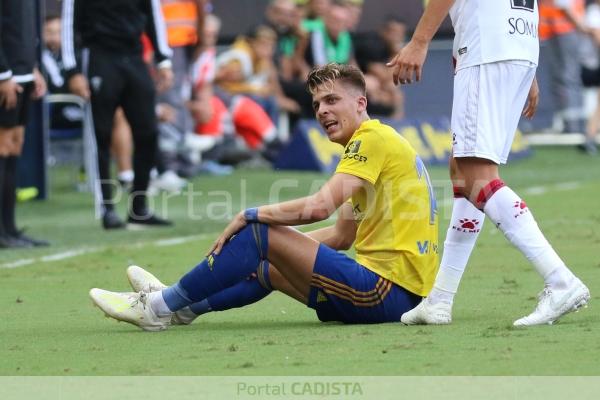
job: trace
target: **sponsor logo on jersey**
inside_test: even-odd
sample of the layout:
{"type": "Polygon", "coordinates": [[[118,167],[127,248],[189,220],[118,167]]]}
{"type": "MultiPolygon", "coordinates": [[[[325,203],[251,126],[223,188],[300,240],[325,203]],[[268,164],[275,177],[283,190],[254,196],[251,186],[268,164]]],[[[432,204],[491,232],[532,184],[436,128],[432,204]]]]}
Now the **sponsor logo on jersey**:
{"type": "Polygon", "coordinates": [[[508,19],[509,29],[509,34],[513,35],[528,36],[537,39],[538,37],[538,25],[533,21],[527,19],[521,18],[516,18],[512,17],[508,19]]]}
{"type": "Polygon", "coordinates": [[[467,47],[463,47],[458,50],[458,54],[461,55],[463,55],[467,53],[468,49],[467,47]]]}
{"type": "Polygon", "coordinates": [[[424,241],[418,241],[416,242],[418,249],[420,255],[431,254],[437,254],[438,252],[438,245],[429,241],[430,240],[426,240],[424,241]]]}
{"type": "Polygon", "coordinates": [[[524,10],[528,11],[533,12],[535,7],[535,0],[511,0],[511,8],[514,9],[524,10]]]}

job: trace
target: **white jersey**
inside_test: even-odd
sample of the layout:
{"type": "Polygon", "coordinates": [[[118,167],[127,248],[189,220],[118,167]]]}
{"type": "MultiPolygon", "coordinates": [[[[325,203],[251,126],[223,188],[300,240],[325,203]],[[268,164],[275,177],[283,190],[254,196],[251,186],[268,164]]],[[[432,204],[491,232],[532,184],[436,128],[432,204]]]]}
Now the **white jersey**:
{"type": "Polygon", "coordinates": [[[456,66],[457,70],[467,67],[501,61],[511,60],[528,62],[537,65],[539,56],[539,47],[538,28],[539,18],[537,0],[456,0],[449,12],[455,32],[453,55],[457,62],[456,66]]]}

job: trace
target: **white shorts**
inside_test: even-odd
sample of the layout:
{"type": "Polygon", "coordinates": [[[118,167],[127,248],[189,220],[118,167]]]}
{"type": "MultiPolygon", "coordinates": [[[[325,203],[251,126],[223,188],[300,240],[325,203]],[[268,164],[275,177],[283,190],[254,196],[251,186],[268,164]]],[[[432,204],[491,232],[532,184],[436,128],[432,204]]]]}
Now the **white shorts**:
{"type": "Polygon", "coordinates": [[[456,72],[454,79],[454,94],[451,124],[451,128],[454,157],[473,157],[489,159],[498,164],[505,164],[507,160],[518,125],[536,70],[535,65],[525,61],[506,61],[479,65],[462,69],[456,72]]]}

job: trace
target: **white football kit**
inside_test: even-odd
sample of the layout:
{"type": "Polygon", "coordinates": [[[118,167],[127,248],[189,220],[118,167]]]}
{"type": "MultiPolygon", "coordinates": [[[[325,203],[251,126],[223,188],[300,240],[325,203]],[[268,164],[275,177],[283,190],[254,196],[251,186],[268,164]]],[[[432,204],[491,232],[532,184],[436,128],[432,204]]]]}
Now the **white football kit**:
{"type": "Polygon", "coordinates": [[[522,111],[535,74],[539,56],[538,21],[537,0],[457,0],[450,10],[450,14],[455,32],[453,55],[456,61],[451,129],[453,137],[453,156],[458,157],[475,157],[489,159],[498,164],[506,163],[522,111]]]}

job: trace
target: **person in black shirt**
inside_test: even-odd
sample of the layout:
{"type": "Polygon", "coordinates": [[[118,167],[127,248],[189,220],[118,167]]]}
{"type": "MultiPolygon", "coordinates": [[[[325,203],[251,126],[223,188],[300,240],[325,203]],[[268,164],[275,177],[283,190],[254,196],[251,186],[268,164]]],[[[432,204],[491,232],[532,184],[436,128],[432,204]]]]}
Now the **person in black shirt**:
{"type": "Polygon", "coordinates": [[[35,26],[36,0],[0,0],[0,248],[14,248],[49,245],[47,241],[33,239],[17,229],[15,221],[16,187],[17,161],[21,153],[24,139],[24,129],[27,119],[31,98],[40,98],[45,92],[46,88],[44,79],[35,67],[36,57],[36,33],[35,26]]]}
{"type": "Polygon", "coordinates": [[[143,61],[141,38],[144,32],[153,43],[155,59],[158,67],[157,90],[162,91],[169,87],[173,79],[170,59],[171,51],[166,42],[166,33],[159,0],[63,0],[63,33],[62,44],[63,64],[66,70],[68,86],[73,93],[90,100],[98,149],[98,160],[103,202],[103,225],[105,229],[124,228],[124,224],[115,211],[110,178],[110,148],[113,117],[117,107],[121,106],[131,127],[134,144],[134,179],[129,210],[128,223],[139,225],[171,225],[170,221],[157,217],[147,207],[146,191],[148,187],[150,170],[155,165],[158,131],[155,109],[155,88],[147,67],[143,61]],[[83,48],[82,63],[77,63],[74,50],[78,44],[83,48]]]}

